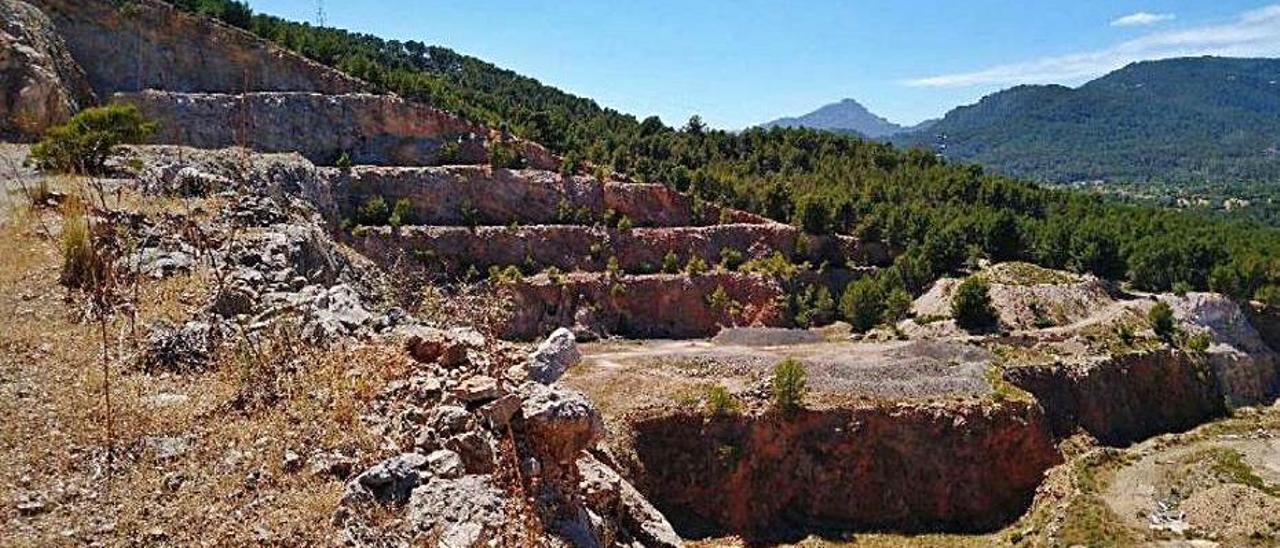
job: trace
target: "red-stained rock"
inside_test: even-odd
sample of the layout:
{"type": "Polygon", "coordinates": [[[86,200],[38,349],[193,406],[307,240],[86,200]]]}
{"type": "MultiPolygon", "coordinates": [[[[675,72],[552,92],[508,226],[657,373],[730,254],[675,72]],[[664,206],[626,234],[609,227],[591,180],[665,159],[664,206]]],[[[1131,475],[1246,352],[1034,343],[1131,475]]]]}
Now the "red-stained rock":
{"type": "Polygon", "coordinates": [[[692,199],[662,185],[608,182],[585,176],[564,177],[552,171],[491,169],[486,166],[448,166],[417,168],[363,167],[334,173],[335,192],[347,195],[348,210],[353,210],[372,196],[381,196],[389,203],[406,198],[412,205],[406,224],[461,226],[465,225],[554,224],[589,224],[603,219],[611,209],[617,219],[626,216],[634,226],[701,226],[725,220],[736,223],[765,223],[768,219],[732,210],[722,216],[720,207],[709,204],[695,205],[692,199]]]}
{"type": "Polygon", "coordinates": [[[1206,362],[1178,350],[1163,348],[1101,358],[1086,363],[1026,366],[1007,368],[1005,375],[1009,381],[1034,395],[1043,405],[1055,433],[1066,436],[1079,427],[1106,445],[1124,445],[1157,434],[1184,431],[1225,413],[1224,398],[1214,374],[1206,362]]]}
{"type": "Polygon", "coordinates": [[[573,273],[555,281],[541,276],[505,285],[515,302],[513,317],[505,330],[505,337],[526,340],[537,338],[559,327],[574,326],[575,330],[642,338],[679,338],[708,337],[715,334],[721,326],[783,326],[787,324],[783,301],[784,291],[777,281],[766,276],[734,273],[714,273],[691,277],[682,274],[627,276],[614,279],[604,274],[573,273]],[[731,301],[728,307],[714,307],[708,298],[720,287],[731,301]],[[592,325],[577,325],[586,310],[592,325]]]}
{"type": "Polygon", "coordinates": [[[672,522],[683,536],[723,535],[766,536],[823,528],[980,531],[995,529],[1024,512],[1047,469],[1061,461],[1046,420],[1035,403],[938,405],[888,404],[801,412],[789,417],[777,415],[708,417],[694,412],[674,412],[630,419],[635,459],[633,482],[672,522]]]}
{"type": "Polygon", "coordinates": [[[860,242],[854,238],[809,236],[789,225],[770,223],[766,224],[734,224],[699,227],[643,228],[624,230],[565,225],[453,227],[447,226],[411,226],[396,230],[386,227],[365,228],[352,238],[352,245],[366,255],[388,265],[405,256],[426,255],[430,260],[417,263],[430,271],[459,274],[473,266],[483,272],[492,266],[539,270],[552,266],[562,270],[604,271],[612,258],[623,271],[635,273],[657,272],[668,254],[675,254],[681,268],[696,256],[709,266],[720,263],[726,251],[731,250],[742,260],[765,258],[777,252],[795,262],[846,264],[883,264],[887,258],[882,246],[860,242]]]}

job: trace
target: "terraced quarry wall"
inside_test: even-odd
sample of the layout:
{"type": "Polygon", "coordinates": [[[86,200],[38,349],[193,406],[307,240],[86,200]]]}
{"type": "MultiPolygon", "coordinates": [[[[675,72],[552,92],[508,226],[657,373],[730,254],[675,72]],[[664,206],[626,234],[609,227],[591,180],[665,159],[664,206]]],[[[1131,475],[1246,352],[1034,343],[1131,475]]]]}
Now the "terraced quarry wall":
{"type": "Polygon", "coordinates": [[[326,170],[345,219],[359,219],[361,208],[377,197],[388,207],[401,201],[408,206],[399,226],[363,227],[353,230],[347,241],[358,251],[384,265],[408,268],[450,278],[516,267],[519,280],[505,280],[502,289],[514,299],[514,313],[503,336],[523,340],[539,338],[560,327],[572,327],[580,334],[673,338],[711,337],[723,326],[789,326],[793,323],[786,302],[788,288],[778,277],[732,271],[670,273],[667,256],[674,257],[682,271],[697,258],[708,271],[715,265],[779,256],[795,264],[790,283],[809,285],[822,284],[837,293],[847,282],[890,260],[886,247],[845,236],[812,236],[793,227],[739,211],[701,202],[663,185],[609,182],[583,176],[565,176],[545,170],[506,170],[473,165],[409,168],[364,167],[326,170]],[[570,274],[536,275],[551,268],[570,274]],[[832,268],[811,269],[824,263],[832,268]]]}
{"type": "Polygon", "coordinates": [[[335,192],[347,196],[347,205],[352,210],[370,198],[380,196],[390,203],[404,198],[411,203],[410,223],[421,225],[454,225],[563,224],[586,223],[604,218],[607,212],[628,217],[635,226],[696,226],[714,223],[770,223],[763,217],[706,203],[698,204],[691,198],[664,185],[609,182],[582,176],[564,177],[551,171],[525,170],[495,170],[480,166],[446,166],[414,169],[359,167],[333,175],[335,192]]]}
{"type": "Polygon", "coordinates": [[[638,228],[625,230],[572,225],[500,226],[459,227],[455,226],[414,226],[397,229],[382,227],[363,230],[353,237],[353,245],[367,255],[389,260],[403,253],[430,255],[424,266],[441,272],[460,273],[473,266],[483,272],[492,266],[529,265],[538,268],[553,266],[561,270],[604,271],[612,259],[624,272],[653,273],[659,270],[668,254],[676,255],[682,267],[695,257],[710,265],[718,264],[730,253],[740,261],[766,258],[776,252],[797,262],[844,264],[850,261],[860,264],[875,264],[883,261],[884,251],[878,246],[865,244],[853,238],[840,236],[823,237],[806,235],[791,226],[779,224],[727,224],[701,227],[638,228]]]}
{"type": "MultiPolygon", "coordinates": [[[[160,121],[160,130],[151,140],[156,143],[175,144],[211,149],[242,146],[263,152],[297,152],[317,164],[332,164],[344,155],[358,164],[414,166],[448,163],[475,164],[488,162],[488,146],[498,135],[483,127],[426,105],[405,101],[393,96],[358,93],[338,95],[301,92],[271,92],[240,94],[149,92],[115,94],[115,99],[137,105],[147,117],[160,121]]],[[[513,141],[531,167],[550,168],[557,165],[552,155],[538,145],[522,141],[513,141]]]]}
{"type": "Polygon", "coordinates": [[[1224,400],[1216,378],[1206,363],[1177,350],[1158,349],[1151,351],[1119,355],[1081,366],[1029,366],[1010,368],[1006,375],[1010,381],[1034,395],[1044,406],[1056,435],[1066,436],[1079,427],[1105,444],[1123,445],[1161,433],[1183,431],[1225,413],[1224,400]]]}
{"type": "Polygon", "coordinates": [[[1060,461],[1047,420],[1034,403],[968,404],[957,407],[885,404],[800,412],[791,418],[772,415],[760,417],[726,416],[709,418],[699,413],[671,414],[631,421],[637,485],[687,538],[731,533],[766,537],[823,530],[886,529],[909,531],[979,531],[997,528],[1021,514],[1029,504],[1045,470],[1060,461]]]}
{"type": "Polygon", "coordinates": [[[785,326],[789,324],[783,305],[784,290],[777,281],[764,276],[735,273],[711,273],[702,275],[666,274],[615,277],[599,273],[572,273],[556,281],[542,275],[508,284],[504,288],[514,299],[513,315],[504,333],[505,338],[524,340],[537,338],[558,327],[574,327],[580,331],[640,338],[695,338],[713,336],[722,326],[743,325],[785,326]],[[724,306],[718,306],[708,297],[721,288],[728,300],[724,306]]]}
{"type": "Polygon", "coordinates": [[[352,93],[364,88],[363,83],[263,41],[244,31],[207,18],[184,13],[169,5],[155,0],[131,0],[127,3],[105,0],[28,0],[51,17],[99,98],[106,98],[117,92],[159,89],[180,92],[308,91],[331,94],[352,93]]]}

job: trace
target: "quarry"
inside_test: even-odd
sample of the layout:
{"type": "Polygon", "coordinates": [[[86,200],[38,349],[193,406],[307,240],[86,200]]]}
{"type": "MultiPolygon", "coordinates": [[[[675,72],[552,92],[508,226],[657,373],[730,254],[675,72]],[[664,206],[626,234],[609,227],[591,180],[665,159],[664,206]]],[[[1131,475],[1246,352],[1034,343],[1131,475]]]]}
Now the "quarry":
{"type": "Polygon", "coordinates": [[[39,545],[679,546],[836,545],[1194,545],[1177,542],[1272,543],[1279,537],[1280,415],[1272,406],[1280,389],[1280,312],[1213,293],[1160,294],[1135,291],[1108,280],[1016,262],[982,262],[970,274],[986,280],[999,327],[982,333],[960,328],[950,305],[962,279],[946,276],[912,301],[909,317],[859,334],[845,322],[809,322],[793,295],[831,293],[891,265],[901,249],[889,242],[840,234],[821,234],[605,170],[562,171],[560,158],[540,145],[433,107],[387,94],[224,24],[151,0],[134,0],[126,12],[103,0],[2,0],[0,117],[6,196],[38,198],[4,216],[0,404],[4,417],[0,545],[39,545]],[[111,101],[132,105],[160,126],[147,143],[123,147],[102,176],[52,176],[23,163],[35,138],[82,108],[111,101]],[[76,198],[120,285],[97,293],[59,286],[64,210],[76,198]],[[775,406],[774,368],[788,359],[802,364],[807,382],[798,409],[775,406]],[[1155,307],[1168,307],[1185,343],[1158,333],[1148,319],[1155,307]]]}

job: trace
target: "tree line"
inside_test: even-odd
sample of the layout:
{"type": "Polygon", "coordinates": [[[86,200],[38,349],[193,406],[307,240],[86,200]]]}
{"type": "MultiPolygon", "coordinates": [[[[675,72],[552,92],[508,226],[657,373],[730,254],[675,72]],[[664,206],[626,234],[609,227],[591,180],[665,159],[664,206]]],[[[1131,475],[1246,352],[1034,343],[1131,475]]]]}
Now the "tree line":
{"type": "Polygon", "coordinates": [[[888,242],[902,251],[877,293],[887,296],[901,289],[917,294],[936,277],[962,270],[981,259],[1029,261],[1043,266],[1130,281],[1137,289],[1160,291],[1175,289],[1216,290],[1241,298],[1280,299],[1280,232],[1248,219],[1224,219],[1119,202],[1094,195],[1046,188],[1022,180],[991,174],[976,166],[948,163],[933,153],[814,130],[779,128],[732,132],[710,129],[697,116],[675,129],[655,117],[641,119],[606,108],[477,59],[415,41],[396,41],[252,13],[244,3],[228,0],[176,0],[178,7],[220,18],[317,61],[365,80],[376,88],[432,104],[544,144],[564,157],[565,172],[596,166],[616,171],[638,180],[666,183],[696,196],[796,224],[813,233],[839,232],[888,242]]]}

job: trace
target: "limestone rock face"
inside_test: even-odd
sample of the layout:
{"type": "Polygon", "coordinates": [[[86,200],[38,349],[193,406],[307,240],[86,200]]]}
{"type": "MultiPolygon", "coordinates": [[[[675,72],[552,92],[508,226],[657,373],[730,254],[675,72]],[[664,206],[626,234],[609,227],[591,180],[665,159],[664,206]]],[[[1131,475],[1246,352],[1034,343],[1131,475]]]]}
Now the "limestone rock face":
{"type": "Polygon", "coordinates": [[[189,14],[159,0],[134,0],[124,3],[101,0],[30,0],[53,20],[72,54],[84,69],[95,93],[104,98],[115,92],[154,89],[191,92],[308,91],[327,93],[346,93],[362,89],[363,83],[264,41],[247,32],[208,18],[189,14]]]}
{"type": "Polygon", "coordinates": [[[93,95],[82,71],[72,58],[49,18],[32,5],[16,0],[0,0],[0,138],[27,140],[36,138],[48,127],[65,121],[78,110],[93,102],[93,95]]]}
{"type": "MultiPolygon", "coordinates": [[[[238,145],[264,152],[296,152],[318,164],[333,164],[344,156],[356,164],[419,166],[441,164],[471,164],[488,162],[490,145],[504,138],[500,133],[435,108],[388,95],[360,93],[330,94],[315,92],[254,92],[243,94],[148,91],[115,94],[114,99],[137,105],[146,116],[162,123],[152,141],[214,149],[238,145]]],[[[547,150],[531,142],[512,140],[529,166],[545,169],[558,165],[547,150]]]]}

